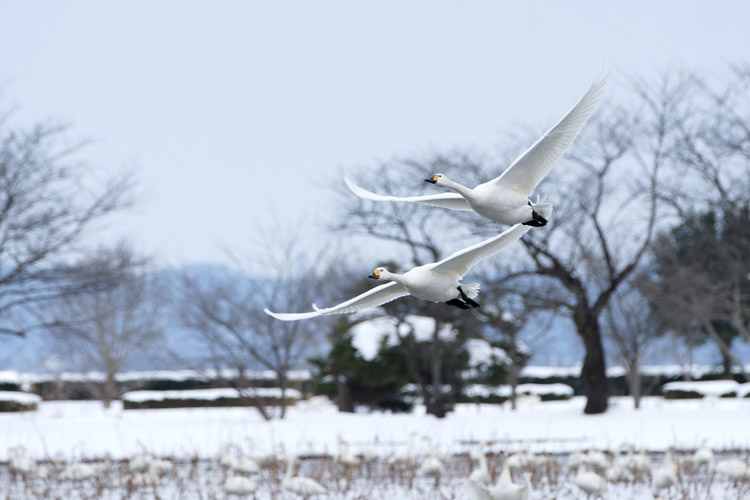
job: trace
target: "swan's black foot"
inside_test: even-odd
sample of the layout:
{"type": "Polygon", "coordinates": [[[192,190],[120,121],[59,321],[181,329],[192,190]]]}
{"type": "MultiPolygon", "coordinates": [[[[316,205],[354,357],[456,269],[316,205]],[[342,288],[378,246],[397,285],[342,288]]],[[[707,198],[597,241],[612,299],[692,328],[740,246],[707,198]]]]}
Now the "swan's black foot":
{"type": "Polygon", "coordinates": [[[469,305],[458,299],[452,299],[448,301],[447,300],[446,304],[458,307],[459,308],[465,310],[470,308],[469,305]]]}
{"type": "Polygon", "coordinates": [[[460,294],[463,301],[469,305],[474,308],[480,307],[480,304],[475,301],[467,296],[462,289],[460,285],[457,288],[460,294]]]}
{"type": "Polygon", "coordinates": [[[541,227],[545,226],[548,222],[544,217],[540,216],[537,212],[532,209],[532,220],[523,223],[523,225],[528,225],[534,227],[541,227]]]}

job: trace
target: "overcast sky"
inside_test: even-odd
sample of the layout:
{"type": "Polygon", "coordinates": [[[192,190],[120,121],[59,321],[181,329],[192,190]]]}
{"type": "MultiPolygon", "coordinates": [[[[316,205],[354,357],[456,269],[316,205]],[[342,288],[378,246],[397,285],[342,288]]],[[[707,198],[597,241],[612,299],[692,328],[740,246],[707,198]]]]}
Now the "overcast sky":
{"type": "Polygon", "coordinates": [[[353,171],[394,156],[456,146],[495,149],[505,133],[518,125],[546,128],[559,118],[588,87],[600,65],[614,72],[609,91],[616,93],[623,73],[646,77],[677,65],[708,75],[725,70],[727,64],[748,60],[750,3],[738,1],[708,2],[689,1],[609,2],[597,1],[341,2],[35,1],[0,1],[0,6],[0,109],[17,108],[12,122],[25,124],[48,120],[71,124],[74,136],[94,140],[83,155],[99,168],[136,167],[149,199],[135,214],[117,219],[109,235],[130,236],[142,250],[158,251],[168,264],[224,260],[223,246],[246,249],[255,228],[276,212],[281,222],[325,218],[330,193],[317,182],[342,170],[353,171]]]}

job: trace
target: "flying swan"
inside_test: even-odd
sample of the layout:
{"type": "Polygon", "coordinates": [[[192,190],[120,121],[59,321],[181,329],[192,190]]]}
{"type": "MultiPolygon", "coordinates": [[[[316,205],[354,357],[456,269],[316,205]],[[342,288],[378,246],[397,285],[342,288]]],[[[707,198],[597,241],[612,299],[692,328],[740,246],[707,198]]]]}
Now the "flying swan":
{"type": "Polygon", "coordinates": [[[358,197],[376,201],[394,201],[413,202],[452,209],[473,211],[486,218],[508,225],[519,223],[535,227],[546,226],[553,204],[541,202],[532,203],[529,198],[537,185],[560,159],[576,138],[586,122],[596,109],[603,96],[607,78],[606,74],[596,78],[588,90],[564,117],[515,160],[499,177],[479,185],[472,189],[451,180],[443,174],[437,173],[424,180],[437,186],[452,189],[456,193],[444,193],[433,195],[406,197],[399,197],[375,194],[344,178],[347,185],[358,197]]]}
{"type": "Polygon", "coordinates": [[[390,282],[374,288],[354,298],[332,307],[321,309],[312,304],[314,311],[302,313],[275,313],[265,307],[264,312],[275,318],[286,321],[306,319],[324,315],[351,313],[357,311],[378,306],[407,295],[435,302],[442,302],[464,309],[480,306],[474,299],[478,295],[479,287],[478,283],[462,284],[460,281],[468,270],[482,260],[503,249],[523,236],[531,227],[517,224],[496,236],[461,250],[438,262],[416,267],[403,274],[392,273],[382,267],[376,268],[368,278],[390,280],[390,282]]]}

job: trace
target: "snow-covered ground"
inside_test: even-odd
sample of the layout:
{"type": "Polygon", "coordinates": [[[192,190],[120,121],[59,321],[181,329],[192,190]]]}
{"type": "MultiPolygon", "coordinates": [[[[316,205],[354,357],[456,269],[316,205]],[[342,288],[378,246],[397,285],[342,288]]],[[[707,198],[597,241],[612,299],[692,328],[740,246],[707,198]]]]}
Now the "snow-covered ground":
{"type": "MultiPolygon", "coordinates": [[[[641,410],[634,410],[630,398],[612,398],[610,412],[596,416],[583,416],[584,399],[576,396],[570,400],[528,404],[513,412],[503,405],[461,405],[441,421],[421,412],[403,415],[376,413],[341,414],[329,403],[317,398],[291,408],[286,419],[264,422],[253,408],[214,408],[151,410],[123,410],[118,401],[107,411],[97,402],[42,402],[34,412],[0,414],[0,460],[6,461],[21,448],[34,460],[71,461],[113,459],[113,470],[125,467],[117,462],[146,451],[184,464],[173,474],[194,477],[202,486],[182,491],[174,480],[160,493],[159,498],[209,498],[215,489],[219,498],[226,498],[222,486],[225,476],[216,460],[233,444],[244,454],[284,451],[307,457],[337,456],[340,438],[346,440],[354,453],[378,456],[381,464],[413,444],[416,456],[423,456],[434,445],[449,457],[443,479],[437,487],[433,480],[382,466],[377,484],[369,483],[364,472],[349,478],[360,486],[353,490],[342,483],[344,476],[331,465],[322,466],[319,458],[304,458],[302,471],[323,481],[331,492],[326,498],[336,499],[379,498],[467,498],[462,485],[470,469],[465,455],[479,443],[489,443],[489,451],[497,458],[500,451],[512,453],[528,449],[536,453],[561,454],[555,461],[564,464],[565,453],[590,447],[614,453],[626,442],[653,453],[654,467],[660,462],[661,453],[671,445],[683,455],[706,443],[717,452],[747,460],[750,447],[750,399],[667,400],[646,397],[641,410]]],[[[567,471],[555,484],[540,482],[536,498],[583,498],[567,471]]],[[[605,499],[653,499],[648,480],[627,485],[612,485],[605,499]]],[[[285,498],[278,486],[283,470],[256,477],[260,488],[257,498],[285,498]]],[[[18,498],[37,498],[11,477],[6,467],[0,473],[0,490],[13,485],[18,498]]],[[[694,491],[724,491],[730,484],[706,474],[694,491]]],[[[750,489],[733,483],[730,498],[750,498],[750,489]]],[[[491,473],[499,474],[499,457],[491,473]]],[[[65,498],[75,498],[75,487],[71,489],[65,498]]],[[[122,480],[111,479],[123,489],[122,480]]],[[[112,472],[114,479],[123,474],[112,472]]]]}
{"type": "Polygon", "coordinates": [[[214,408],[123,410],[119,401],[106,411],[100,403],[91,401],[42,402],[37,411],[0,414],[0,460],[7,460],[7,449],[22,444],[34,458],[43,459],[60,455],[71,458],[127,458],[146,449],[160,455],[189,458],[216,458],[230,442],[266,451],[283,447],[300,454],[330,454],[336,450],[339,437],[347,440],[355,453],[374,450],[381,455],[388,455],[407,443],[412,432],[430,439],[452,453],[466,451],[467,443],[492,442],[510,452],[530,445],[534,451],[565,452],[585,447],[611,449],[625,442],[654,451],[663,451],[669,446],[694,449],[705,440],[715,449],[750,449],[750,398],[694,400],[664,400],[660,398],[645,398],[641,410],[634,410],[631,398],[612,398],[609,411],[603,415],[587,416],[582,413],[585,400],[580,396],[567,401],[555,401],[522,405],[515,413],[506,405],[460,405],[444,419],[437,419],[419,410],[411,414],[365,413],[347,414],[337,412],[332,404],[317,398],[302,402],[288,410],[287,418],[265,422],[253,408],[214,408]]]}

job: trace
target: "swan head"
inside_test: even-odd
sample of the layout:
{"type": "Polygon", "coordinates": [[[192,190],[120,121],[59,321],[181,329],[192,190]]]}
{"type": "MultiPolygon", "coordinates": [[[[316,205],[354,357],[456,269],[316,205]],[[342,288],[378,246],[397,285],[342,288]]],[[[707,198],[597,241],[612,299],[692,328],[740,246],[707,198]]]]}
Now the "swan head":
{"type": "Polygon", "coordinates": [[[374,270],[372,274],[368,276],[368,278],[375,279],[380,279],[381,274],[388,271],[383,267],[379,267],[374,270]]]}
{"type": "Polygon", "coordinates": [[[441,185],[441,181],[445,181],[446,177],[442,173],[438,173],[433,175],[426,179],[425,178],[425,182],[427,182],[438,185],[441,185]]]}

